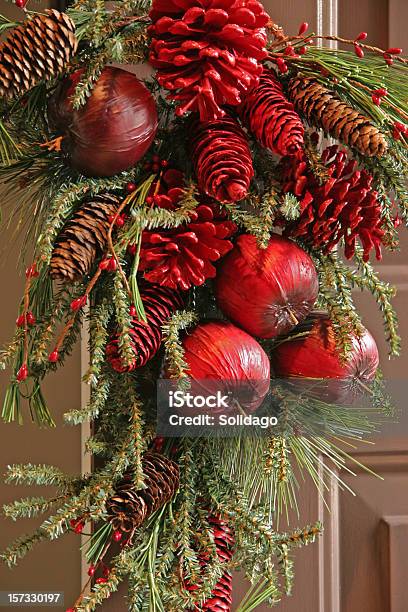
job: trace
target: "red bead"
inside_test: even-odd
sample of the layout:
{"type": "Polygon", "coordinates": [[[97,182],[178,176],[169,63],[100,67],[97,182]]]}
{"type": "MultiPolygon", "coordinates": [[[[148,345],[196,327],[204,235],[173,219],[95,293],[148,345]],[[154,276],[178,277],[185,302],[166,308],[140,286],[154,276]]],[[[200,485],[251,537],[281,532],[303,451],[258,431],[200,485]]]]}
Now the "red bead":
{"type": "Polygon", "coordinates": [[[127,248],[127,250],[129,254],[134,256],[135,255],[137,250],[137,246],[134,244],[129,244],[127,248]]]}
{"type": "Polygon", "coordinates": [[[27,313],[26,318],[28,325],[34,325],[36,321],[36,319],[32,312],[30,311],[28,312],[27,313]]]}
{"type": "Polygon", "coordinates": [[[115,542],[119,542],[122,539],[123,535],[119,530],[115,530],[113,534],[113,539],[115,542]]]}
{"type": "Polygon", "coordinates": [[[364,40],[366,39],[368,35],[367,32],[362,32],[356,37],[355,41],[359,41],[364,40]]]}
{"type": "Polygon", "coordinates": [[[25,324],[26,318],[24,314],[22,314],[16,319],[16,323],[17,327],[23,327],[25,324]]]}
{"type": "Polygon", "coordinates": [[[57,362],[59,358],[59,354],[57,350],[55,350],[49,354],[48,361],[52,363],[56,363],[57,362]]]}
{"type": "Polygon", "coordinates": [[[136,316],[137,312],[136,307],[133,305],[132,304],[129,310],[130,317],[131,316],[136,316]]]}
{"type": "Polygon", "coordinates": [[[96,579],[96,584],[103,584],[107,582],[107,580],[108,579],[104,578],[101,577],[96,579]]]}
{"type": "Polygon", "coordinates": [[[114,222],[115,218],[115,214],[111,214],[108,216],[108,220],[109,224],[112,224],[114,222]]]}
{"type": "Polygon", "coordinates": [[[354,44],[355,55],[356,53],[357,57],[362,58],[364,57],[364,52],[360,45],[356,44],[354,44]]]}
{"type": "Polygon", "coordinates": [[[386,54],[394,55],[398,55],[402,53],[402,48],[389,48],[388,50],[387,48],[386,54]]]}
{"type": "Polygon", "coordinates": [[[130,182],[126,183],[125,189],[127,193],[132,193],[137,190],[137,185],[133,182],[130,182]]]}
{"type": "Polygon", "coordinates": [[[26,379],[28,375],[28,368],[26,364],[23,364],[20,368],[17,373],[16,378],[18,382],[22,382],[22,381],[26,380],[26,379]]]}
{"type": "Polygon", "coordinates": [[[286,73],[288,71],[288,67],[286,63],[283,59],[278,57],[276,60],[276,63],[280,72],[282,73],[286,73]]]}
{"type": "Polygon", "coordinates": [[[302,22],[299,28],[298,35],[300,36],[304,34],[308,29],[309,25],[307,22],[302,22]]]}
{"type": "Polygon", "coordinates": [[[86,305],[87,300],[87,296],[85,295],[75,299],[71,302],[70,307],[74,312],[78,311],[86,305]]]}
{"type": "Polygon", "coordinates": [[[93,576],[95,573],[96,569],[95,565],[90,565],[88,569],[88,572],[87,572],[89,576],[93,576]]]}
{"type": "Polygon", "coordinates": [[[120,215],[116,220],[116,226],[119,227],[119,228],[124,226],[126,221],[126,216],[124,215],[120,215]]]}

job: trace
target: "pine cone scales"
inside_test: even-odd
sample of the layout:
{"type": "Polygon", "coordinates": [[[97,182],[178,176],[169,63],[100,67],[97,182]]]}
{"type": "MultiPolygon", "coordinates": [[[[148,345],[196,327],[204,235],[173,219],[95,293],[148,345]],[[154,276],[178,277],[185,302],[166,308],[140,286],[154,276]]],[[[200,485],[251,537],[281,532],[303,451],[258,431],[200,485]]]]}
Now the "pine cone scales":
{"type": "Polygon", "coordinates": [[[160,347],[162,339],[162,326],[170,317],[173,312],[183,307],[183,300],[178,292],[172,290],[158,285],[148,285],[141,291],[141,295],[146,315],[147,323],[142,322],[135,316],[133,319],[133,324],[130,332],[134,357],[132,363],[126,365],[121,357],[119,345],[119,339],[117,335],[112,338],[106,348],[106,354],[109,362],[113,369],[120,373],[128,371],[132,371],[143,366],[156,354],[160,347]]]}
{"type": "Polygon", "coordinates": [[[309,123],[321,128],[328,134],[347,145],[358,150],[362,155],[370,157],[383,155],[387,149],[387,144],[383,134],[369,119],[355,110],[314,79],[299,76],[294,78],[289,82],[288,91],[289,96],[298,112],[304,115],[309,123]]]}
{"type": "Polygon", "coordinates": [[[221,119],[205,122],[196,122],[192,124],[191,129],[192,136],[191,140],[192,158],[200,191],[220,202],[237,202],[247,196],[251,180],[254,174],[251,155],[246,135],[236,121],[228,116],[221,119]]]}
{"type": "Polygon", "coordinates": [[[93,197],[91,201],[84,202],[63,229],[56,241],[50,262],[51,276],[56,279],[72,282],[79,279],[83,276],[89,274],[97,256],[102,254],[107,242],[108,231],[110,226],[109,216],[116,212],[120,202],[118,198],[110,194],[101,194],[93,197]]]}
{"type": "Polygon", "coordinates": [[[36,15],[13,30],[10,35],[0,46],[0,96],[12,98],[23,94],[29,90],[41,80],[55,77],[63,71],[77,50],[77,42],[74,23],[66,14],[49,8],[45,13],[36,15]]]}
{"type": "Polygon", "coordinates": [[[142,236],[139,269],[145,272],[144,276],[148,281],[175,289],[188,290],[192,285],[199,286],[203,284],[207,278],[215,278],[216,270],[213,263],[222,257],[232,249],[232,243],[228,239],[236,230],[235,224],[227,219],[220,212],[216,206],[204,204],[197,207],[191,214],[189,223],[178,228],[155,231],[145,231],[142,236]]]}
{"type": "Polygon", "coordinates": [[[303,148],[304,127],[292,104],[285,98],[281,84],[272,70],[264,70],[258,85],[246,96],[245,100],[238,110],[241,119],[255,136],[261,145],[280,155],[293,155],[303,148]]]}
{"type": "Polygon", "coordinates": [[[153,24],[150,29],[152,39],[150,57],[150,62],[157,70],[157,77],[161,86],[170,91],[169,97],[179,102],[177,114],[181,115],[188,111],[198,111],[202,121],[216,119],[224,115],[223,105],[235,106],[241,102],[241,97],[257,83],[263,66],[258,62],[267,56],[265,27],[269,18],[258,0],[187,0],[183,3],[176,0],[154,0],[150,14],[153,24]]]}
{"type": "Polygon", "coordinates": [[[282,162],[283,193],[292,193],[299,199],[300,217],[285,227],[284,234],[303,240],[314,248],[326,252],[332,250],[340,240],[344,240],[346,258],[352,258],[357,240],[359,240],[363,248],[363,256],[365,261],[369,260],[370,250],[375,249],[377,259],[381,259],[381,247],[385,233],[382,227],[381,205],[378,199],[378,193],[372,189],[373,177],[364,170],[358,170],[356,160],[349,160],[345,152],[335,146],[326,149],[321,156],[328,170],[329,178],[321,185],[308,167],[305,159],[286,157],[282,162]]]}
{"type": "Polygon", "coordinates": [[[145,489],[136,490],[134,485],[132,472],[126,472],[121,482],[116,486],[114,495],[108,500],[106,506],[110,521],[114,529],[128,533],[140,526],[148,517],[173,498],[179,486],[179,469],[176,463],[165,456],[155,452],[146,452],[143,456],[142,461],[145,489]]]}

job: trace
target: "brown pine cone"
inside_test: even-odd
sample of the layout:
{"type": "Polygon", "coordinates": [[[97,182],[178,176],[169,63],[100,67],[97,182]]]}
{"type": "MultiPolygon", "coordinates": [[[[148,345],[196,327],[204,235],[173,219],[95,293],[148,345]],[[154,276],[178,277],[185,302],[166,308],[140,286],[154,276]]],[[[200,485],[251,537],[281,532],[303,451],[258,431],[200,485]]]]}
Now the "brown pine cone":
{"type": "Polygon", "coordinates": [[[323,129],[327,133],[346,145],[356,149],[363,155],[369,157],[375,156],[379,157],[387,151],[387,145],[384,134],[366,117],[338,98],[334,93],[327,89],[315,79],[302,76],[298,76],[290,80],[288,88],[288,94],[298,112],[304,115],[309,123],[323,129]]]}
{"type": "Polygon", "coordinates": [[[126,472],[122,480],[116,485],[114,494],[107,502],[106,506],[110,522],[115,530],[126,532],[130,532],[138,527],[152,514],[173,498],[179,486],[179,468],[177,464],[162,454],[150,451],[143,454],[142,464],[145,488],[136,490],[133,481],[133,475],[131,471],[126,472]]]}
{"type": "Polygon", "coordinates": [[[44,14],[39,14],[15,28],[8,37],[0,46],[0,96],[11,98],[22,95],[44,79],[54,78],[64,70],[76,51],[78,42],[75,33],[75,25],[68,15],[53,9],[47,9],[44,14]]]}
{"type": "Polygon", "coordinates": [[[90,273],[92,267],[97,257],[102,254],[107,242],[108,231],[110,226],[109,216],[116,212],[120,202],[119,198],[110,194],[101,194],[94,197],[80,206],[65,226],[56,241],[53,251],[50,264],[52,278],[66,281],[73,282],[90,273]]]}

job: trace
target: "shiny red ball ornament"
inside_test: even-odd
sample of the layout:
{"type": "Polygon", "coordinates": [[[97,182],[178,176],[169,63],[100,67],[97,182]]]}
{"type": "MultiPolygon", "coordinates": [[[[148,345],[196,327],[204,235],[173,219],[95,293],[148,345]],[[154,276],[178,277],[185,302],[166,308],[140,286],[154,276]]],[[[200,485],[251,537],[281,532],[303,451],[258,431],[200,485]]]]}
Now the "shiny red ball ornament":
{"type": "MultiPolygon", "coordinates": [[[[259,407],[269,390],[270,378],[270,363],[267,355],[258,342],[251,336],[231,323],[222,321],[212,321],[200,324],[190,333],[186,337],[183,342],[185,360],[188,365],[187,374],[196,383],[199,389],[203,386],[203,394],[207,395],[211,387],[215,388],[226,394],[231,393],[233,397],[239,398],[239,403],[245,412],[253,412],[259,407]],[[202,385],[202,381],[208,381],[208,383],[202,385]]],[[[218,410],[212,408],[212,413],[218,410]]]]}
{"type": "Polygon", "coordinates": [[[234,248],[222,261],[218,270],[215,285],[215,293],[218,304],[225,316],[254,336],[262,338],[273,338],[289,331],[307,316],[316,301],[318,290],[318,279],[316,269],[310,256],[292,241],[277,235],[272,236],[266,249],[259,248],[256,238],[250,235],[241,235],[236,242],[234,248]]]}
{"type": "Polygon", "coordinates": [[[373,380],[379,364],[379,355],[376,343],[369,331],[364,328],[361,336],[351,335],[350,340],[352,346],[350,354],[343,361],[336,346],[335,336],[330,319],[326,316],[318,316],[314,322],[309,333],[302,336],[290,338],[277,346],[272,353],[271,360],[276,377],[287,377],[299,379],[306,378],[309,385],[311,379],[329,379],[324,386],[313,385],[313,393],[328,401],[337,401],[348,400],[360,394],[365,385],[373,380]]]}
{"type": "Polygon", "coordinates": [[[78,109],[73,108],[72,97],[78,84],[83,76],[83,69],[74,73],[62,83],[50,101],[49,110],[49,118],[56,131],[64,136],[63,149],[67,153],[70,165],[85,175],[98,177],[115,175],[135,165],[144,155],[152,143],[156,133],[158,120],[156,107],[153,97],[143,83],[132,74],[119,68],[105,67],[85,105],[78,109]]]}

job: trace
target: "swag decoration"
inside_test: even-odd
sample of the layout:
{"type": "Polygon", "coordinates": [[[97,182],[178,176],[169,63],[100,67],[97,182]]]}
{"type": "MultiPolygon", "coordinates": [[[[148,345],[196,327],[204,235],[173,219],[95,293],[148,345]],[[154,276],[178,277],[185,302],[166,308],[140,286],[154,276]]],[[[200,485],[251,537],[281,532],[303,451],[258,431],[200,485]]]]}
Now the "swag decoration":
{"type": "Polygon", "coordinates": [[[2,410],[3,421],[22,423],[27,401],[32,418],[44,427],[55,423],[41,390],[44,377],[65,364],[87,319],[89,324],[89,366],[83,379],[91,388],[90,402],[63,415],[67,424],[93,423],[86,449],[97,461],[93,473],[73,477],[49,465],[9,465],[6,480],[14,484],[48,485],[57,490],[53,497],[36,496],[5,505],[4,514],[12,519],[46,514],[37,530],[11,544],[1,557],[11,568],[42,540],[59,538],[69,531],[87,535],[88,583],[66,612],[91,612],[128,579],[128,610],[231,610],[233,570],[243,571],[251,586],[238,611],[248,612],[263,604],[275,605],[293,586],[293,548],[312,543],[321,532],[320,523],[280,532],[278,516],[296,505],[296,466],[307,470],[323,492],[326,480],[349,459],[346,443],[370,434],[374,426],[364,414],[339,401],[365,388],[376,406],[391,410],[382,385],[377,346],[353,303],[353,288],[370,292],[380,308],[391,357],[399,354],[400,342],[392,299],[396,290],[378,277],[371,261],[398,247],[399,226],[408,222],[407,194],[404,182],[407,166],[407,61],[397,48],[383,49],[367,44],[365,31],[343,42],[348,51],[321,47],[305,22],[296,35],[285,35],[257,0],[129,0],[113,4],[93,0],[71,4],[65,11],[23,12],[20,24],[1,17],[0,72],[0,176],[12,226],[27,228],[25,245],[35,248],[27,267],[14,338],[2,350],[0,366],[12,371],[2,410]],[[164,438],[156,435],[155,383],[163,374],[183,385],[194,379],[249,381],[253,391],[241,408],[247,413],[255,411],[266,397],[279,413],[281,426],[268,435],[246,438],[164,438]],[[297,395],[296,384],[303,381],[326,382],[325,391],[297,395]],[[129,66],[149,61],[154,73],[142,82],[129,66]],[[274,376],[285,377],[289,384],[272,385],[274,376]],[[328,459],[320,473],[319,455],[323,451],[328,459]],[[323,149],[323,136],[337,141],[323,149]]]}

